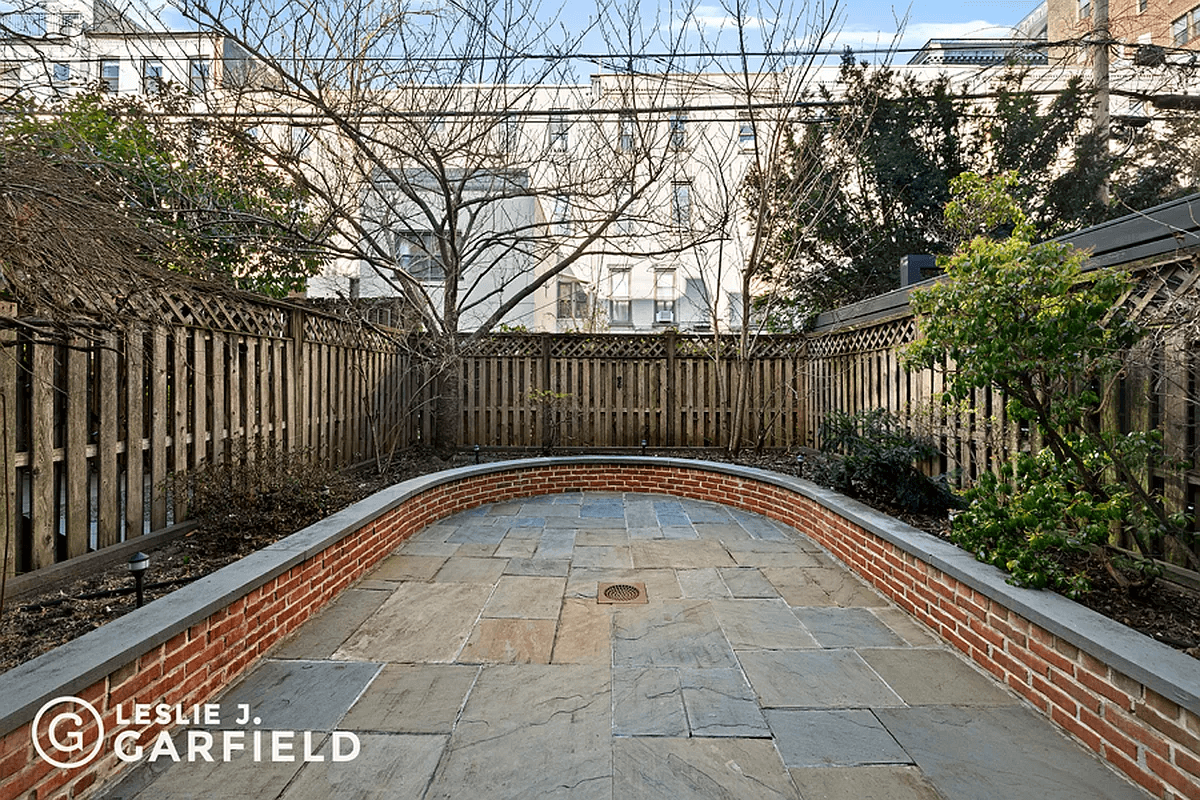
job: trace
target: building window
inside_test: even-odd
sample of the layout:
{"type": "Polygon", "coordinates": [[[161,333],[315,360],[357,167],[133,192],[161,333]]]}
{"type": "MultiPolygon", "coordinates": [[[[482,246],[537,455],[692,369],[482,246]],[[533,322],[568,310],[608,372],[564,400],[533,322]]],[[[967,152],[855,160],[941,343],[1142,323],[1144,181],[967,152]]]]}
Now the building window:
{"type": "Polygon", "coordinates": [[[207,60],[202,58],[192,58],[189,62],[189,91],[193,94],[203,94],[207,92],[209,85],[209,64],[207,60]]]}
{"type": "Polygon", "coordinates": [[[617,268],[611,270],[609,277],[609,319],[611,325],[631,325],[630,278],[630,270],[626,268],[617,268]]]}
{"type": "Polygon", "coordinates": [[[655,272],[655,323],[662,324],[668,324],[675,322],[675,306],[676,302],[675,281],[675,270],[660,270],[655,272]]]}
{"type": "Polygon", "coordinates": [[[102,88],[107,91],[115,93],[119,91],[120,85],[120,63],[118,59],[102,59],[100,62],[100,80],[102,88]]]}
{"type": "Polygon", "coordinates": [[[398,268],[415,280],[425,283],[442,283],[445,279],[445,270],[437,237],[432,232],[420,233],[406,233],[397,234],[394,241],[394,255],[398,268]]]}
{"type": "Polygon", "coordinates": [[[47,15],[44,9],[36,9],[24,14],[24,34],[33,37],[44,37],[47,33],[47,15]]]}
{"type": "Polygon", "coordinates": [[[669,117],[668,123],[669,135],[669,147],[674,150],[682,150],[686,148],[686,132],[687,114],[674,114],[669,117]]]}
{"type": "Polygon", "coordinates": [[[59,24],[59,31],[60,35],[69,36],[76,35],[80,33],[82,29],[82,15],[78,12],[64,12],[60,15],[59,24]]]}
{"type": "Polygon", "coordinates": [[[142,89],[144,93],[152,94],[161,92],[164,86],[165,74],[162,60],[154,55],[143,60],[142,81],[142,89]]]}
{"type": "Polygon", "coordinates": [[[54,83],[68,83],[71,77],[71,71],[70,64],[60,62],[53,65],[52,75],[54,83]]]}
{"type": "Polygon", "coordinates": [[[620,211],[615,221],[615,230],[618,235],[627,236],[631,234],[633,229],[632,206],[633,186],[631,182],[624,182],[616,188],[617,208],[624,206],[624,210],[620,211]]]}
{"type": "Polygon", "coordinates": [[[671,212],[671,222],[673,226],[682,228],[689,227],[691,222],[691,199],[690,194],[691,186],[690,182],[672,182],[671,212]]]}
{"type": "Polygon", "coordinates": [[[1138,0],[1138,14],[1145,13],[1148,7],[1148,0],[1138,0]]]}
{"type": "Polygon", "coordinates": [[[1078,0],[1078,18],[1082,20],[1083,19],[1090,18],[1091,14],[1091,0],[1078,0]]]}
{"type": "Polygon", "coordinates": [[[551,110],[548,129],[548,140],[551,151],[564,152],[568,149],[569,139],[569,126],[565,113],[567,109],[558,108],[551,110]]]}
{"type": "Polygon", "coordinates": [[[742,326],[743,313],[742,302],[743,293],[728,293],[728,319],[730,330],[741,330],[742,326]]]}
{"type": "Polygon", "coordinates": [[[738,140],[739,146],[742,151],[751,151],[755,149],[756,141],[756,132],[754,122],[750,117],[749,112],[739,112],[738,117],[738,140]]]}
{"type": "Polygon", "coordinates": [[[588,302],[587,293],[583,285],[577,281],[559,280],[558,284],[557,297],[557,318],[562,319],[569,319],[580,320],[586,318],[588,302]]]}
{"type": "Polygon", "coordinates": [[[506,154],[512,154],[516,152],[518,148],[520,127],[518,119],[515,116],[507,115],[501,118],[499,125],[499,145],[502,152],[506,154]]]}
{"type": "Polygon", "coordinates": [[[558,195],[553,198],[553,204],[551,220],[556,235],[567,236],[571,234],[572,230],[570,207],[570,200],[569,196],[563,195],[558,195]]]}
{"type": "Polygon", "coordinates": [[[1188,16],[1185,15],[1172,22],[1171,27],[1172,38],[1175,45],[1183,45],[1187,43],[1189,38],[1188,21],[1188,16]]]}
{"type": "Polygon", "coordinates": [[[623,113],[618,116],[618,149],[623,152],[629,152],[634,149],[635,135],[635,122],[633,116],[627,113],[623,113]]]}

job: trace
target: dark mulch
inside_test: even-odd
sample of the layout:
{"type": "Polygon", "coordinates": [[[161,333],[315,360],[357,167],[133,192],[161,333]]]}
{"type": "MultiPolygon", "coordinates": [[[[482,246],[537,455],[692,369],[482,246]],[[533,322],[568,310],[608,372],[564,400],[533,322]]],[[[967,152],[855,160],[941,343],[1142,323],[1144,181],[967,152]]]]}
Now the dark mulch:
{"type": "MultiPolygon", "coordinates": [[[[0,627],[0,671],[10,669],[135,609],[132,581],[123,563],[87,577],[73,580],[15,600],[5,600],[0,627]]],[[[1133,597],[1116,586],[1093,557],[1081,554],[1074,565],[1088,572],[1094,589],[1080,601],[1089,607],[1162,642],[1200,658],[1200,593],[1160,580],[1145,597],[1133,597]]],[[[291,517],[281,526],[259,526],[250,530],[223,530],[220,537],[207,536],[203,527],[150,552],[152,567],[148,575],[147,602],[220,568],[303,527],[317,518],[291,517]]],[[[385,474],[345,476],[330,481],[325,507],[329,513],[391,484],[418,475],[471,463],[474,457],[467,453],[445,461],[422,451],[402,454],[385,474]]],[[[738,463],[795,475],[802,471],[794,455],[744,453],[736,459],[738,463]]],[[[946,537],[949,524],[944,516],[914,514],[881,506],[881,510],[934,535],[946,537]]],[[[671,452],[675,455],[714,459],[711,451],[671,452]]]]}

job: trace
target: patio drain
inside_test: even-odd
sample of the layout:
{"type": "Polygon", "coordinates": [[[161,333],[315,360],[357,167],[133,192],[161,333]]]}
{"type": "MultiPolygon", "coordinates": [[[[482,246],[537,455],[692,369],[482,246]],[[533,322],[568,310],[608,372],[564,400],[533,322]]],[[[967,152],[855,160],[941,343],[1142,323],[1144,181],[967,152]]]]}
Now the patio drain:
{"type": "Polygon", "coordinates": [[[646,604],[648,600],[644,583],[637,582],[633,583],[598,583],[597,602],[601,604],[646,604]]]}

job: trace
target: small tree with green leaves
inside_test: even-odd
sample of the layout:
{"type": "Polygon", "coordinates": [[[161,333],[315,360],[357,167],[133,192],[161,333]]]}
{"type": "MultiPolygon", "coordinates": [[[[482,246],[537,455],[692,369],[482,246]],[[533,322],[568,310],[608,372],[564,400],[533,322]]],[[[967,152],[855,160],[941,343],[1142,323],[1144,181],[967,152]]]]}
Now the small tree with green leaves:
{"type": "Polygon", "coordinates": [[[1162,542],[1190,537],[1180,516],[1169,514],[1161,497],[1146,489],[1141,477],[1149,460],[1160,457],[1159,438],[1154,432],[1118,433],[1099,429],[1105,385],[1121,371],[1123,354],[1143,336],[1143,330],[1118,310],[1129,285],[1129,275],[1117,270],[1083,270],[1086,254],[1062,243],[1033,243],[1033,228],[1011,196],[1018,177],[1011,171],[989,181],[967,172],[952,181],[953,199],[946,208],[946,225],[970,240],[945,262],[946,280],[914,293],[911,302],[918,321],[918,337],[903,354],[909,364],[947,364],[948,399],[965,399],[973,389],[991,387],[1005,393],[1010,420],[1034,426],[1045,448],[1040,454],[1022,454],[967,492],[970,508],[956,519],[953,534],[958,542],[984,560],[1011,571],[1017,584],[1079,592],[1087,589],[1085,580],[1065,575],[1053,557],[1054,549],[1103,545],[1115,529],[1123,529],[1139,554],[1137,578],[1131,581],[1106,558],[1105,565],[1120,584],[1134,590],[1147,589],[1155,577],[1149,557],[1161,552],[1162,542]]]}

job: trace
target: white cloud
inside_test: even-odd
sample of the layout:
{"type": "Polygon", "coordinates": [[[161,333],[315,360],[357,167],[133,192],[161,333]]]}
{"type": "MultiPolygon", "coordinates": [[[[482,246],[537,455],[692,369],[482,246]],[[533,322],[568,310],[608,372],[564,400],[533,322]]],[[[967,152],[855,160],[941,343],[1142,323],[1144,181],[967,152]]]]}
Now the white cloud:
{"type": "MultiPolygon", "coordinates": [[[[734,30],[736,26],[736,20],[726,9],[716,6],[697,6],[686,22],[691,26],[706,32],[715,32],[727,30],[734,30]]],[[[746,29],[757,29],[762,27],[762,20],[756,17],[746,17],[743,24],[746,29]]]]}
{"type": "MultiPolygon", "coordinates": [[[[930,39],[1003,38],[1013,35],[1013,27],[980,20],[966,22],[950,23],[918,23],[907,26],[894,46],[901,49],[920,48],[930,39]]],[[[871,30],[866,28],[847,27],[825,41],[823,49],[839,49],[848,46],[857,51],[876,50],[891,47],[896,36],[896,31],[871,30]]]]}

